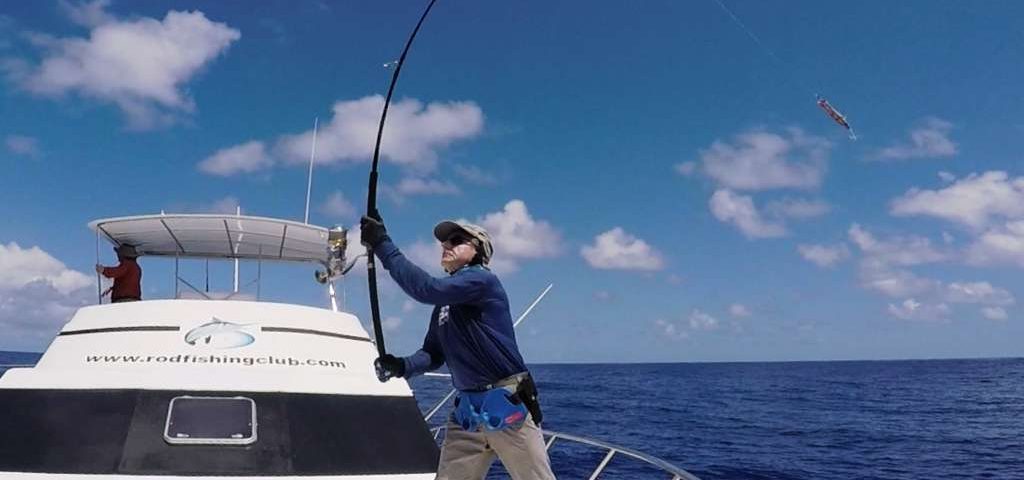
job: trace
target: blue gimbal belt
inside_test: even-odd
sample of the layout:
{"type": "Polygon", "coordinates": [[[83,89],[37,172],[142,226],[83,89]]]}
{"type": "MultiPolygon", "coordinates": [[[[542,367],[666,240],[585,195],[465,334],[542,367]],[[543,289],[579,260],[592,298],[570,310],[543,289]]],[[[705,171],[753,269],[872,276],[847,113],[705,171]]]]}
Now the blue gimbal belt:
{"type": "Polygon", "coordinates": [[[455,400],[454,420],[466,431],[476,431],[481,426],[488,431],[498,431],[510,428],[518,429],[526,420],[529,410],[518,394],[520,383],[530,376],[524,372],[472,391],[460,391],[455,400]]]}

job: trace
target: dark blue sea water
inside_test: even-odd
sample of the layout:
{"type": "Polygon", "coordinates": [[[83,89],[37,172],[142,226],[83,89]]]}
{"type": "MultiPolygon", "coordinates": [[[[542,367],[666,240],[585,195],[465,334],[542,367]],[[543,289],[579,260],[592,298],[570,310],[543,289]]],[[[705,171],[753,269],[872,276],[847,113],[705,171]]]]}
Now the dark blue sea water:
{"type": "MultiPolygon", "coordinates": [[[[535,365],[532,369],[540,387],[546,429],[593,437],[658,456],[705,479],[880,479],[909,480],[945,478],[996,479],[1024,479],[1024,359],[966,360],[764,363],[569,365],[535,365]]],[[[551,454],[559,479],[586,478],[601,459],[601,453],[556,443],[551,454]]],[[[419,378],[412,383],[425,410],[449,389],[445,379],[419,378]]],[[[617,459],[603,478],[666,478],[629,460],[617,459]]],[[[0,353],[0,364],[34,361],[35,357],[0,353]]]]}

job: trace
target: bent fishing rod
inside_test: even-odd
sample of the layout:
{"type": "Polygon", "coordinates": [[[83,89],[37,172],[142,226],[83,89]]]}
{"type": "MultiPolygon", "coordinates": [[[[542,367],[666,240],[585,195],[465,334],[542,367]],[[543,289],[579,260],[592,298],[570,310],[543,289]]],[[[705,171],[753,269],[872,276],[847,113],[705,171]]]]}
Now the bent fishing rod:
{"type": "MultiPolygon", "coordinates": [[[[396,64],[386,96],[379,124],[369,178],[366,215],[375,218],[380,218],[376,205],[379,160],[381,143],[390,102],[402,67],[412,44],[420,28],[433,6],[436,0],[431,0],[419,20],[407,41],[401,55],[396,64]]],[[[372,247],[367,246],[367,255],[368,285],[372,319],[378,354],[382,358],[386,353],[379,304],[374,253],[372,247]]],[[[379,372],[377,377],[382,378],[379,372]]]]}

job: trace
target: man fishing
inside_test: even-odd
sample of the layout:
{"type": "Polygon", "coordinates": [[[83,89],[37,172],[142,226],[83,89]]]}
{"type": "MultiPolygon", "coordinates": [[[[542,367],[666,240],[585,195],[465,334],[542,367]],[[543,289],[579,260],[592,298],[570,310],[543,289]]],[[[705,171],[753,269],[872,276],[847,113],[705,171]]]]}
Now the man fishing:
{"type": "Polygon", "coordinates": [[[479,226],[459,221],[443,221],[434,228],[434,235],[442,244],[441,265],[449,276],[436,279],[407,259],[392,242],[380,217],[376,215],[361,218],[361,242],[373,250],[396,283],[413,299],[434,306],[426,336],[421,349],[406,358],[387,354],[377,359],[376,365],[383,378],[398,377],[409,378],[448,365],[454,387],[458,390],[454,410],[448,421],[437,474],[438,480],[483,479],[496,454],[514,480],[554,480],[539,423],[542,419],[535,386],[518,349],[507,296],[499,280],[487,267],[494,251],[488,232],[479,226]]]}
{"type": "Polygon", "coordinates": [[[138,256],[136,249],[132,245],[124,244],[117,246],[114,250],[118,257],[119,265],[112,267],[106,267],[97,263],[95,267],[97,273],[113,280],[113,285],[106,291],[110,293],[112,303],[135,301],[141,300],[141,283],[142,271],[136,260],[138,256]]]}

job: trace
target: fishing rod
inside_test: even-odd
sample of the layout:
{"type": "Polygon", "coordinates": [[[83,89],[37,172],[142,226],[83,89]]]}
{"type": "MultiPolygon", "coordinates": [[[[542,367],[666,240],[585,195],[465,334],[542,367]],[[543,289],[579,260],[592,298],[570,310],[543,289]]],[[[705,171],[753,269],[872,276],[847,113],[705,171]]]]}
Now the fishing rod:
{"type": "MultiPolygon", "coordinates": [[[[376,206],[379,156],[383,132],[390,102],[402,67],[412,44],[421,26],[437,0],[431,0],[426,8],[408,39],[401,55],[395,66],[391,81],[385,99],[377,134],[369,180],[366,215],[373,218],[380,219],[376,206]]],[[[372,319],[378,354],[382,358],[386,353],[379,304],[375,264],[375,259],[372,247],[367,246],[367,260],[368,284],[372,319]]],[[[378,378],[384,381],[383,372],[378,371],[378,378]]]]}

